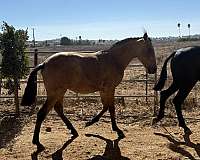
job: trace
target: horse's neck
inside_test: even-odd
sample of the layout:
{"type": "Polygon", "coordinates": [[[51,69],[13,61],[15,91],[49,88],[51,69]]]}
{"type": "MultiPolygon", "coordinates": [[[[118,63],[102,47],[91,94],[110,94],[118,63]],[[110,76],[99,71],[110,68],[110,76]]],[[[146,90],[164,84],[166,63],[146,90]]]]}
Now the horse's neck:
{"type": "Polygon", "coordinates": [[[122,47],[115,48],[111,50],[110,51],[114,59],[119,66],[120,64],[120,66],[124,71],[125,69],[131,61],[132,59],[137,57],[138,52],[137,48],[134,49],[133,47],[132,50],[128,47],[130,46],[126,46],[126,45],[122,47]],[[134,51],[134,52],[132,51],[133,49],[134,51]]]}

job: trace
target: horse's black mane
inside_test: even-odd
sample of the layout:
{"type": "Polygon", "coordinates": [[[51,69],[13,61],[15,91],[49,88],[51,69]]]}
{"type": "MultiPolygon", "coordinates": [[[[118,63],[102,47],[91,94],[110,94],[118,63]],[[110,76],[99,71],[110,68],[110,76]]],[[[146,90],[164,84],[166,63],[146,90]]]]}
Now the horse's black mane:
{"type": "Polygon", "coordinates": [[[134,38],[127,38],[119,41],[113,44],[109,49],[105,50],[102,51],[101,54],[108,54],[110,49],[111,49],[124,44],[131,40],[137,40],[143,37],[136,37],[134,38]]]}
{"type": "Polygon", "coordinates": [[[137,40],[142,37],[137,37],[135,38],[127,38],[117,42],[114,44],[113,44],[111,48],[114,47],[119,46],[117,45],[121,45],[125,43],[126,43],[131,40],[137,40]]]}

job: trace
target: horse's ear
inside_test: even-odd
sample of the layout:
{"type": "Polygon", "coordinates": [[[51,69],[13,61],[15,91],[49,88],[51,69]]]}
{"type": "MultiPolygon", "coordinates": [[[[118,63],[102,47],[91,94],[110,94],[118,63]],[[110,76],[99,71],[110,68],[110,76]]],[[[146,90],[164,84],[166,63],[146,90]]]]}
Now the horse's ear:
{"type": "Polygon", "coordinates": [[[148,38],[147,32],[145,32],[143,36],[144,40],[146,41],[148,38]]]}

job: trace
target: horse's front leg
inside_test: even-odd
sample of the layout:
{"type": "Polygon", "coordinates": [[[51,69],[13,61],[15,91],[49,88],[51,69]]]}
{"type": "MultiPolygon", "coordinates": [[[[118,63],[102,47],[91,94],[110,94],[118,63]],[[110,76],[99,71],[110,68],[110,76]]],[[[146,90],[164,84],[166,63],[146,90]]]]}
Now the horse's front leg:
{"type": "Polygon", "coordinates": [[[108,108],[109,107],[104,105],[102,111],[93,118],[91,119],[93,120],[91,120],[86,123],[86,127],[87,127],[94,124],[95,123],[99,121],[99,120],[102,116],[108,109],[108,108]]]}
{"type": "Polygon", "coordinates": [[[125,136],[122,130],[120,130],[118,126],[117,126],[115,114],[115,107],[113,102],[113,105],[110,105],[109,108],[110,115],[111,119],[112,127],[113,131],[116,131],[118,135],[118,138],[121,139],[125,137],[125,136]]]}
{"type": "Polygon", "coordinates": [[[114,94],[115,90],[113,89],[109,89],[111,88],[107,89],[107,92],[101,92],[101,99],[104,106],[108,106],[109,111],[111,119],[112,127],[113,131],[116,131],[118,135],[119,138],[121,139],[125,137],[124,133],[119,128],[117,125],[116,120],[115,113],[114,98],[114,94]]]}
{"type": "Polygon", "coordinates": [[[152,123],[153,125],[160,121],[164,116],[165,109],[165,105],[166,101],[174,92],[178,90],[178,87],[175,82],[173,82],[170,87],[166,90],[160,92],[160,107],[159,112],[156,118],[153,119],[152,123]]]}
{"type": "Polygon", "coordinates": [[[95,123],[99,121],[99,120],[108,109],[109,106],[107,101],[109,100],[107,100],[108,94],[109,93],[102,91],[100,91],[100,95],[103,106],[103,107],[102,111],[93,118],[92,117],[92,121],[91,119],[90,121],[86,123],[86,127],[87,127],[94,124],[95,123]]]}

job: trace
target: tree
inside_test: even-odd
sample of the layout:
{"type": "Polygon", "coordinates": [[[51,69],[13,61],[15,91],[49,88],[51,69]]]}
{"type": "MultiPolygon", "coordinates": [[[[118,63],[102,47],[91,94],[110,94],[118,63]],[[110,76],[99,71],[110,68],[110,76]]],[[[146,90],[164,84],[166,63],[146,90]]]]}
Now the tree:
{"type": "Polygon", "coordinates": [[[179,39],[181,37],[180,26],[181,26],[179,22],[178,25],[177,24],[179,31],[179,39]]]}
{"type": "Polygon", "coordinates": [[[67,37],[62,37],[60,41],[60,45],[71,45],[73,43],[72,40],[67,37]]]}
{"type": "Polygon", "coordinates": [[[27,30],[15,30],[15,28],[14,27],[9,25],[5,22],[3,22],[2,28],[2,32],[0,35],[0,46],[2,58],[2,62],[0,72],[1,70],[1,78],[7,79],[8,86],[9,90],[14,92],[15,100],[15,104],[16,114],[19,115],[19,108],[18,89],[20,84],[19,83],[19,79],[24,78],[29,73],[28,62],[28,56],[26,52],[25,53],[26,47],[27,47],[26,42],[28,39],[28,34],[27,30]]]}

